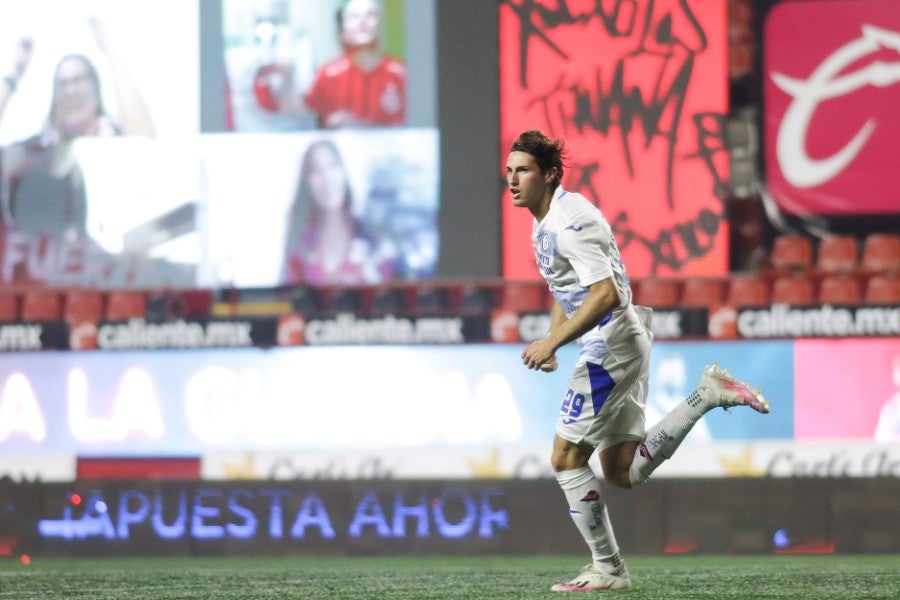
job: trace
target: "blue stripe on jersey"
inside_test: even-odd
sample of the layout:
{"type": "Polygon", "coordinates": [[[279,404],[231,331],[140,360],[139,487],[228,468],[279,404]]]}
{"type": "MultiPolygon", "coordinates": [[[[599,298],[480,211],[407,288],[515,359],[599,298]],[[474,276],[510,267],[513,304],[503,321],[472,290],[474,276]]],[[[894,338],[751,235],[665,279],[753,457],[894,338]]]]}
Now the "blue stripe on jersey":
{"type": "Polygon", "coordinates": [[[615,383],[608,371],[598,364],[586,361],[591,388],[591,392],[594,414],[596,416],[604,405],[615,385],[615,383]]]}

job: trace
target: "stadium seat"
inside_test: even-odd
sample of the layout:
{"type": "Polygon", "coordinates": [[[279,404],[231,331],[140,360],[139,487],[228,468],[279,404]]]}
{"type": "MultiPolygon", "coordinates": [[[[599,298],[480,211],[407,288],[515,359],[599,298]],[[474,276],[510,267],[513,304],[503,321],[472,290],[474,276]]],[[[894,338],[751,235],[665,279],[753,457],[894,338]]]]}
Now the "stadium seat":
{"type": "Polygon", "coordinates": [[[324,311],[326,303],[325,293],[323,289],[317,287],[302,285],[293,289],[290,298],[293,311],[308,316],[318,316],[324,311]]]}
{"type": "Polygon", "coordinates": [[[757,307],[770,304],[769,285],[765,279],[752,275],[734,275],[727,279],[725,301],[728,305],[736,307],[757,307]]]}
{"type": "Polygon", "coordinates": [[[408,285],[384,285],[376,287],[373,291],[371,303],[371,312],[376,315],[399,314],[407,314],[411,308],[413,303],[414,291],[413,287],[408,285]]]}
{"type": "Polygon", "coordinates": [[[437,283],[433,284],[420,284],[416,286],[415,291],[414,305],[416,313],[421,314],[440,314],[452,312],[456,309],[460,298],[461,290],[458,285],[447,283],[437,283]]]}
{"type": "Polygon", "coordinates": [[[62,308],[61,293],[57,292],[41,290],[27,291],[22,294],[20,310],[20,319],[24,321],[52,321],[59,320],[62,315],[62,308]]]}
{"type": "Polygon", "coordinates": [[[871,274],[880,273],[895,273],[900,271],[900,234],[894,233],[871,233],[864,240],[860,267],[871,274]]]}
{"type": "Polygon", "coordinates": [[[141,290],[111,290],[107,295],[104,319],[108,321],[122,321],[134,318],[140,318],[144,317],[147,309],[147,300],[146,293],[141,290]]]}
{"type": "Polygon", "coordinates": [[[773,268],[780,271],[797,271],[809,269],[813,264],[813,241],[809,236],[801,234],[781,234],[775,238],[770,256],[770,261],[773,268]]]}
{"type": "Polygon", "coordinates": [[[80,289],[65,292],[63,298],[63,318],[71,325],[87,321],[92,322],[96,322],[100,321],[104,313],[104,295],[101,291],[93,290],[80,289]]]}
{"type": "Polygon", "coordinates": [[[503,296],[501,308],[515,312],[538,312],[547,310],[548,301],[547,296],[549,292],[547,285],[543,280],[521,281],[507,281],[503,288],[503,296]]]}
{"type": "Polygon", "coordinates": [[[877,274],[870,277],[867,281],[864,289],[863,300],[866,304],[891,305],[896,305],[900,304],[900,277],[896,274],[877,274]]]}
{"type": "Polygon", "coordinates": [[[803,275],[785,275],[777,278],[773,281],[771,291],[771,303],[782,303],[794,305],[810,305],[816,303],[816,298],[814,286],[812,280],[803,275]]]}
{"type": "Polygon", "coordinates": [[[722,279],[706,277],[691,277],[684,280],[681,291],[681,296],[680,305],[687,307],[712,307],[722,304],[724,297],[724,282],[722,279]]]}
{"type": "Polygon", "coordinates": [[[491,311],[499,307],[502,295],[502,283],[486,282],[479,282],[462,284],[460,293],[459,308],[460,312],[478,312],[491,311]]]}
{"type": "Polygon", "coordinates": [[[823,238],[819,241],[816,254],[815,266],[817,271],[822,274],[843,273],[851,273],[855,271],[858,265],[859,257],[859,249],[856,237],[849,235],[832,235],[823,238]]]}
{"type": "Polygon", "coordinates": [[[17,321],[19,318],[19,304],[20,300],[18,295],[13,293],[2,293],[0,296],[0,323],[11,323],[17,321]]]}
{"type": "Polygon", "coordinates": [[[337,286],[332,289],[328,301],[328,309],[334,313],[350,313],[359,314],[367,312],[370,306],[370,294],[371,290],[366,286],[337,286]]]}
{"type": "Polygon", "coordinates": [[[186,289],[169,292],[170,313],[172,316],[193,319],[206,319],[212,314],[213,294],[212,290],[206,289],[186,289]]]}
{"type": "Polygon", "coordinates": [[[637,281],[632,282],[635,303],[654,308],[668,309],[678,307],[680,300],[681,286],[679,280],[653,277],[648,277],[637,281]]]}
{"type": "Polygon", "coordinates": [[[823,304],[855,305],[860,303],[862,298],[862,291],[858,278],[852,275],[846,274],[825,275],[819,283],[818,294],[818,303],[823,304]]]}
{"type": "Polygon", "coordinates": [[[150,291],[147,295],[147,299],[146,308],[144,316],[147,321],[156,323],[168,321],[172,315],[172,298],[167,291],[150,291]]]}

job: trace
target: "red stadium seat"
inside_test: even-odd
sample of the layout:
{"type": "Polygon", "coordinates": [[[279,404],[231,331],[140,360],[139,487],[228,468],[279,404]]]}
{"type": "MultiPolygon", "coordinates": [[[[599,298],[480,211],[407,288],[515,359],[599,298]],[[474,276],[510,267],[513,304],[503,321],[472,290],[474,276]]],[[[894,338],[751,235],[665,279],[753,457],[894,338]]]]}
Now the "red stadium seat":
{"type": "Polygon", "coordinates": [[[872,233],[865,238],[861,261],[861,268],[870,273],[894,273],[900,271],[900,234],[892,233],[872,233]]]}
{"type": "Polygon", "coordinates": [[[71,325],[86,321],[97,322],[102,318],[104,309],[104,293],[94,290],[71,290],[64,293],[63,315],[64,319],[71,325]]]}
{"type": "Polygon", "coordinates": [[[9,293],[2,293],[0,296],[0,322],[7,323],[11,323],[17,321],[19,318],[19,307],[20,299],[17,294],[9,293]]]}
{"type": "Polygon", "coordinates": [[[773,268],[782,271],[792,271],[805,270],[813,266],[813,241],[809,236],[801,234],[782,234],[775,238],[770,256],[770,261],[773,268]]]}
{"type": "Polygon", "coordinates": [[[141,290],[114,290],[107,293],[107,300],[104,317],[108,321],[124,321],[133,318],[142,318],[145,316],[147,307],[147,296],[145,292],[141,290]]]}
{"type": "Polygon", "coordinates": [[[724,287],[725,283],[722,279],[703,277],[691,277],[684,281],[682,287],[680,305],[687,307],[710,307],[722,304],[724,297],[724,287]]]}
{"type": "Polygon", "coordinates": [[[838,273],[851,273],[856,270],[859,260],[859,251],[857,238],[851,235],[833,235],[823,238],[818,244],[815,267],[822,274],[838,273]]]}
{"type": "Polygon", "coordinates": [[[548,305],[548,299],[549,291],[546,284],[543,280],[534,280],[532,281],[507,281],[503,289],[503,298],[501,308],[516,312],[536,312],[545,311],[548,305]]]}
{"type": "Polygon", "coordinates": [[[831,275],[823,277],[819,284],[818,297],[819,303],[824,304],[854,305],[860,303],[862,299],[862,290],[858,278],[851,275],[831,275]]]}
{"type": "Polygon", "coordinates": [[[867,304],[892,305],[900,304],[900,276],[893,274],[876,274],[869,278],[865,286],[863,297],[863,301],[867,304]]]}
{"type": "Polygon", "coordinates": [[[187,289],[173,292],[173,296],[172,303],[174,316],[178,316],[186,318],[203,319],[208,318],[212,314],[213,294],[212,290],[206,289],[187,289]]]}
{"type": "Polygon", "coordinates": [[[772,284],[771,295],[771,303],[782,303],[794,305],[810,305],[815,303],[816,299],[814,287],[812,280],[802,275],[787,275],[775,279],[772,284]]]}
{"type": "Polygon", "coordinates": [[[758,307],[768,305],[770,301],[769,283],[764,279],[753,275],[734,275],[729,278],[726,287],[726,291],[725,302],[729,305],[736,307],[758,307]]]}
{"type": "Polygon", "coordinates": [[[24,321],[52,321],[59,320],[62,315],[62,295],[58,292],[38,290],[34,291],[28,291],[23,294],[20,309],[20,318],[24,321]]]}
{"type": "Polygon", "coordinates": [[[681,296],[681,285],[679,281],[674,279],[651,277],[647,277],[633,283],[633,287],[635,303],[653,308],[668,309],[678,307],[681,296]]]}

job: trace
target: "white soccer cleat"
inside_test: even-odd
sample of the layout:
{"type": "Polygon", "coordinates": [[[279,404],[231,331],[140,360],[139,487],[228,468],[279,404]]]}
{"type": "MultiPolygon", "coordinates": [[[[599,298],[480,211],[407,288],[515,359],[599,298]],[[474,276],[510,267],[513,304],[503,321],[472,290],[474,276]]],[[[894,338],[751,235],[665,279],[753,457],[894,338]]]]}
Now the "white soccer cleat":
{"type": "Polygon", "coordinates": [[[623,565],[619,574],[611,574],[600,571],[590,563],[582,568],[578,576],[568,582],[556,584],[551,587],[551,591],[562,592],[594,591],[626,589],[631,587],[630,575],[623,565]]]}
{"type": "Polygon", "coordinates": [[[769,403],[764,397],[761,390],[755,388],[751,385],[732,376],[724,369],[715,364],[705,366],[697,389],[711,389],[716,397],[717,406],[728,408],[734,406],[746,405],[763,414],[769,413],[770,409],[769,403]]]}

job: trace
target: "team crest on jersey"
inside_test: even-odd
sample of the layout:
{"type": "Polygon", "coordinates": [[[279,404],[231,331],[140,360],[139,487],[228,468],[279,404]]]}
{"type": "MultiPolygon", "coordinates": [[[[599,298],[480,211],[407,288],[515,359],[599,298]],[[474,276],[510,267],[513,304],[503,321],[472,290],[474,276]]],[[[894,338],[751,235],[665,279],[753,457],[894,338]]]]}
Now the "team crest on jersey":
{"type": "Polygon", "coordinates": [[[553,256],[557,254],[557,241],[556,234],[552,232],[542,231],[537,236],[535,247],[536,260],[540,269],[550,273],[550,268],[553,256]]]}
{"type": "Polygon", "coordinates": [[[537,249],[540,254],[551,256],[557,254],[557,238],[554,232],[543,231],[539,233],[537,243],[537,249]]]}

